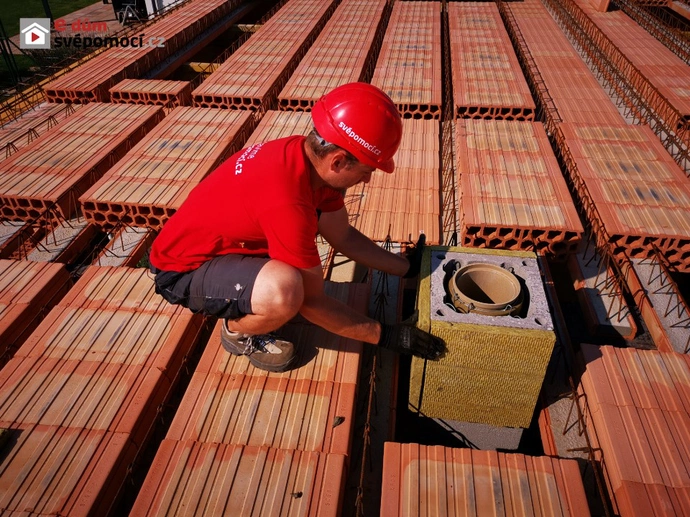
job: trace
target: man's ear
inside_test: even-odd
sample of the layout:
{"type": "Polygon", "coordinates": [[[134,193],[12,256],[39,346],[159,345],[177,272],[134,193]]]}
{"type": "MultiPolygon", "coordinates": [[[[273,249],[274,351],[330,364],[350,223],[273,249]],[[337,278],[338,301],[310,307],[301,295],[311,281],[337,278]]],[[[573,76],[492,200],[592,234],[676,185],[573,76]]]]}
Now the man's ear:
{"type": "Polygon", "coordinates": [[[339,150],[332,152],[330,164],[332,170],[337,173],[346,168],[348,162],[346,152],[343,150],[339,150]]]}

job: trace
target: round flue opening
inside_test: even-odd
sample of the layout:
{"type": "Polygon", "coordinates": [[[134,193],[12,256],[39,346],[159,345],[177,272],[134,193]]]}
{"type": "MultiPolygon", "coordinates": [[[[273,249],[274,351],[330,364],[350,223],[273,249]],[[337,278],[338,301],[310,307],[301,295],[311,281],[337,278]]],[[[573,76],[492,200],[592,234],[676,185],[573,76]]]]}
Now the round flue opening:
{"type": "Polygon", "coordinates": [[[497,265],[480,263],[474,263],[461,268],[452,277],[449,284],[449,290],[454,306],[460,311],[465,313],[472,312],[489,315],[501,315],[516,314],[520,310],[522,303],[522,295],[520,282],[513,273],[497,265]]]}

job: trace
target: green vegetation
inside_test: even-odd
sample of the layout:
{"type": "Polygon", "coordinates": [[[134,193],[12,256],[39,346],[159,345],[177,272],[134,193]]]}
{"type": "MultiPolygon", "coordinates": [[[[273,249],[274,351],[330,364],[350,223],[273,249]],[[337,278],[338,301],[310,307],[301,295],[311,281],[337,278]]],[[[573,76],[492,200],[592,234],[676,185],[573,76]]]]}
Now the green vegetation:
{"type": "Polygon", "coordinates": [[[150,267],[149,256],[147,252],[138,262],[135,267],[140,268],[144,268],[149,269],[150,267]]]}
{"type": "MultiPolygon", "coordinates": [[[[0,18],[9,37],[19,34],[19,18],[35,18],[46,17],[45,11],[41,0],[0,0],[0,18]]],[[[97,3],[98,0],[47,0],[54,18],[55,19],[59,18],[84,7],[97,3]]]]}
{"type": "MultiPolygon", "coordinates": [[[[15,55],[14,58],[21,76],[25,78],[30,75],[29,68],[37,65],[32,58],[24,55],[15,55]]],[[[0,89],[11,87],[14,85],[4,59],[0,58],[0,89]]]]}
{"type": "MultiPolygon", "coordinates": [[[[19,18],[41,18],[46,16],[42,0],[0,0],[0,19],[8,36],[12,37],[19,33],[19,18]]],[[[28,70],[32,67],[37,69],[47,64],[51,64],[66,56],[50,51],[34,51],[28,54],[15,54],[14,56],[21,78],[26,79],[34,73],[28,70]]],[[[99,0],[47,0],[54,19],[59,18],[97,2],[99,0]]],[[[0,59],[0,90],[15,86],[4,59],[0,59]]]]}

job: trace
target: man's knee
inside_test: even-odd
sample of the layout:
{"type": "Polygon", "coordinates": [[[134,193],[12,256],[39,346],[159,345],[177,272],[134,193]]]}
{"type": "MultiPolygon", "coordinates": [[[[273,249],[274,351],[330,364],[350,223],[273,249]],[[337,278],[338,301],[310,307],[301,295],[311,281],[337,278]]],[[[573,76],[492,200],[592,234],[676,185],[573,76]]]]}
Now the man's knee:
{"type": "Polygon", "coordinates": [[[302,276],[298,269],[279,261],[272,260],[263,267],[257,277],[252,298],[252,304],[254,312],[265,313],[269,312],[278,315],[283,315],[290,318],[298,312],[303,303],[304,297],[304,289],[302,276]]]}

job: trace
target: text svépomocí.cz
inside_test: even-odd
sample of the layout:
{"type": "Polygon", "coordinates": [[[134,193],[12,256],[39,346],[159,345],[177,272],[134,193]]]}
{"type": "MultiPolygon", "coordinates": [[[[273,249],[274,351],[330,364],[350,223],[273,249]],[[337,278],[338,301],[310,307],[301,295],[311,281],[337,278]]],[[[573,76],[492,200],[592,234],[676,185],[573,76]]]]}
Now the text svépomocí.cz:
{"type": "Polygon", "coordinates": [[[156,47],[160,48],[164,47],[165,37],[152,36],[147,38],[145,34],[131,37],[111,37],[107,36],[101,37],[93,37],[71,36],[70,37],[56,36],[53,41],[53,47],[80,48],[100,48],[104,47],[133,48],[151,48],[156,47]]]}

